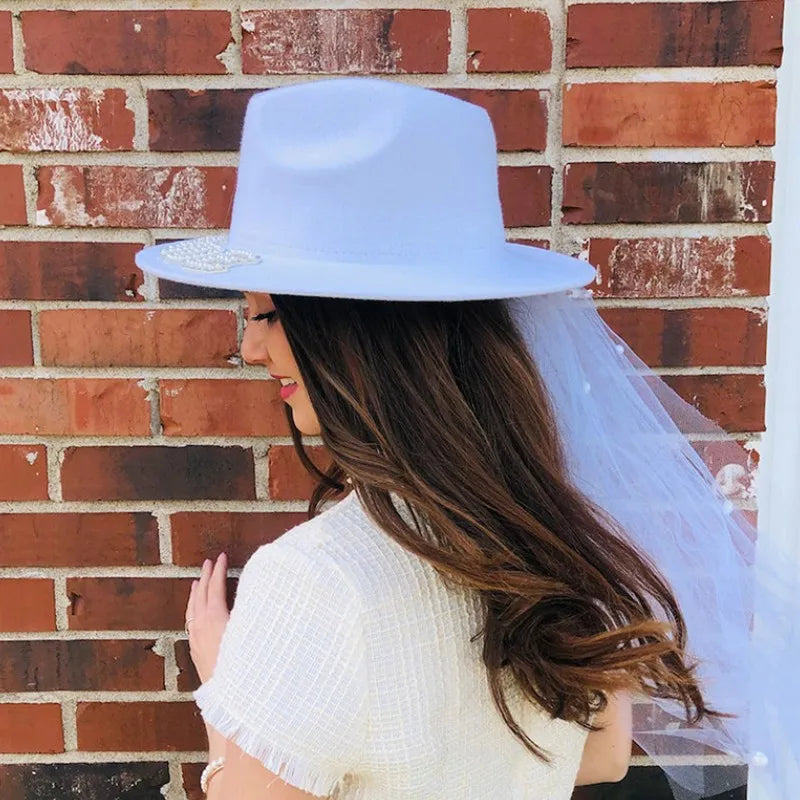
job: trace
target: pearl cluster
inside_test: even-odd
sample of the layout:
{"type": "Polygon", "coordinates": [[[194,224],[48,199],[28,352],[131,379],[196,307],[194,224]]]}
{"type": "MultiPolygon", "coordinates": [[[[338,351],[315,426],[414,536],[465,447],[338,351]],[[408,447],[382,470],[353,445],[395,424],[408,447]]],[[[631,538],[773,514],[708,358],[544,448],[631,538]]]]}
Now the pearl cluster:
{"type": "Polygon", "coordinates": [[[261,262],[261,257],[251,251],[230,249],[224,246],[228,236],[222,235],[215,235],[177,241],[166,246],[161,250],[161,255],[164,260],[178,263],[185,269],[207,272],[227,272],[231,267],[257,263],[261,262]]]}

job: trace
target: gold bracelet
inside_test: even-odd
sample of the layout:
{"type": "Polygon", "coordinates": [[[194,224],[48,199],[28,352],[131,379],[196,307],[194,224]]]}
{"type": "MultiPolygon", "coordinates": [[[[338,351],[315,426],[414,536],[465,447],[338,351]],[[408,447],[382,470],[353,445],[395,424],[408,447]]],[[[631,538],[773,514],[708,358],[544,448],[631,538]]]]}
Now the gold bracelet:
{"type": "Polygon", "coordinates": [[[207,794],[209,782],[214,775],[223,768],[225,761],[225,757],[219,757],[206,765],[201,775],[200,782],[201,791],[205,794],[207,794]]]}

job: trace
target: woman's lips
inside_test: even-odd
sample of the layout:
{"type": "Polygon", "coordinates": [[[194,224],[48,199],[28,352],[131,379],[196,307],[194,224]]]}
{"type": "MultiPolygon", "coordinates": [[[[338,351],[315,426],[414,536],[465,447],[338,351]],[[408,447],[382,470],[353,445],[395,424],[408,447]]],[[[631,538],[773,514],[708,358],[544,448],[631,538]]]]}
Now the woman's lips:
{"type": "Polygon", "coordinates": [[[282,399],[286,399],[295,392],[297,388],[297,384],[295,383],[285,386],[281,386],[280,391],[280,395],[282,399]]]}

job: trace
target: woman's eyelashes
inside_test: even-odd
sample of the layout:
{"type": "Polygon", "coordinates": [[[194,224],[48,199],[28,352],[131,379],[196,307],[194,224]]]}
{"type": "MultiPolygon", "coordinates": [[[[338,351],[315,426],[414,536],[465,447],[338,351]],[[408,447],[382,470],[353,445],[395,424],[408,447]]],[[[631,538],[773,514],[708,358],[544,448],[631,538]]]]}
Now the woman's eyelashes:
{"type": "Polygon", "coordinates": [[[266,320],[269,324],[273,321],[277,315],[277,311],[273,310],[272,311],[264,312],[255,315],[249,318],[249,321],[259,321],[266,320]]]}

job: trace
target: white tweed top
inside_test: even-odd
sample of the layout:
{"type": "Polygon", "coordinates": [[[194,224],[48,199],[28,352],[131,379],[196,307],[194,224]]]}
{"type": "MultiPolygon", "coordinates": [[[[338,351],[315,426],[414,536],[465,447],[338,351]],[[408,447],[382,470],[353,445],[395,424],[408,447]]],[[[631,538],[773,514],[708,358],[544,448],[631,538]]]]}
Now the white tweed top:
{"type": "Polygon", "coordinates": [[[508,708],[529,736],[553,755],[549,766],[525,749],[507,728],[492,701],[481,656],[481,638],[469,640],[482,626],[482,607],[476,592],[447,588],[436,571],[423,560],[400,547],[369,518],[353,490],[345,498],[256,551],[245,565],[213,677],[193,693],[205,721],[290,784],[318,796],[355,800],[570,800],[587,733],[580,725],[551,718],[521,694],[509,680],[508,708]]]}

